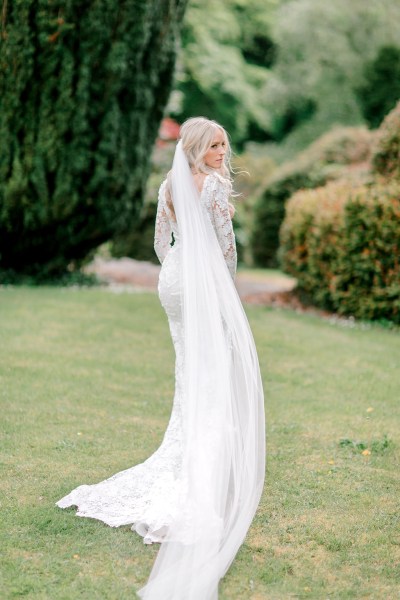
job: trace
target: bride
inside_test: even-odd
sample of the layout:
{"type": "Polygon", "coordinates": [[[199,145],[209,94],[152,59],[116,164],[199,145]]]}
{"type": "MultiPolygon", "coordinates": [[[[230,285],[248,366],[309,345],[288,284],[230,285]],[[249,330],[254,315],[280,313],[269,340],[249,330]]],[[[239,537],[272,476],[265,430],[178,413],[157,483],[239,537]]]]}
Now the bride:
{"type": "Polygon", "coordinates": [[[230,149],[226,131],[217,123],[199,116],[188,120],[181,126],[181,138],[176,148],[172,169],[160,187],[155,230],[155,249],[162,266],[159,278],[159,296],[167,315],[176,355],[175,390],[172,413],[162,444],[145,462],[121,472],[98,484],[79,486],[56,504],[62,508],[78,506],[77,515],[98,519],[111,526],[130,525],[147,543],[161,542],[161,546],[148,581],[138,594],[144,600],[215,600],[218,596],[218,583],[228,569],[245,537],[259,502],[264,481],[265,451],[263,392],[257,355],[248,322],[234,285],[236,266],[236,246],[231,220],[233,209],[229,202],[231,187],[229,164],[230,149]]]}

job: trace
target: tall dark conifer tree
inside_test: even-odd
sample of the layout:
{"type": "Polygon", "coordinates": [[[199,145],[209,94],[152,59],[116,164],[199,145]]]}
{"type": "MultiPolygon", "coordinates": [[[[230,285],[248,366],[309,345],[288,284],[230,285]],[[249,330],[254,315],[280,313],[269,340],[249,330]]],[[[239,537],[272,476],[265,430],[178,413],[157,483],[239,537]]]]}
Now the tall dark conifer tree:
{"type": "Polygon", "coordinates": [[[187,0],[23,0],[16,2],[2,1],[1,21],[0,76],[0,269],[35,274],[62,272],[69,263],[78,263],[90,250],[133,222],[140,206],[149,167],[149,157],[171,86],[179,28],[187,0]]]}

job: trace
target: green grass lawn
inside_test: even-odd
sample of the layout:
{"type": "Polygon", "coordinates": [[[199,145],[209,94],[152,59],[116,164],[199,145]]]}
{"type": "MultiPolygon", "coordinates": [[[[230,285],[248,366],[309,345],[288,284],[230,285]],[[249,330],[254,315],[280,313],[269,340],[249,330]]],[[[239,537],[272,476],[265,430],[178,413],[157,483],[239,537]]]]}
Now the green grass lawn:
{"type": "MultiPolygon", "coordinates": [[[[145,545],[128,527],[112,529],[95,520],[76,518],[73,510],[62,511],[54,506],[54,502],[81,483],[94,483],[144,460],[159,445],[169,417],[174,385],[174,356],[166,319],[155,294],[114,294],[98,289],[0,289],[1,523],[1,563],[0,598],[66,599],[129,599],[146,580],[158,547],[145,545]]],[[[267,477],[262,502],[250,532],[221,587],[221,600],[303,599],[400,599],[400,401],[400,334],[379,328],[344,327],[310,316],[252,306],[247,311],[256,339],[265,386],[267,426],[267,477]]]]}

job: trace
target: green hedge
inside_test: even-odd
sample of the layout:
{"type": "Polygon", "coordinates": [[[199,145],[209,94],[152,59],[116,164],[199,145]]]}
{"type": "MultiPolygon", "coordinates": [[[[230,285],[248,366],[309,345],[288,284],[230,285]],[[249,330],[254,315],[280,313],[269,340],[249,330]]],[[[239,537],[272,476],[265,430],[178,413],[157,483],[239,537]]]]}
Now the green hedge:
{"type": "Polygon", "coordinates": [[[376,146],[372,159],[372,165],[375,172],[381,176],[395,178],[400,181],[400,100],[394,109],[387,115],[378,131],[376,146]]]}
{"type": "Polygon", "coordinates": [[[331,180],[335,180],[344,176],[349,172],[354,178],[354,165],[360,165],[361,173],[370,157],[373,140],[373,134],[364,127],[342,127],[334,130],[322,136],[294,160],[284,164],[275,171],[267,181],[266,186],[255,207],[254,229],[251,238],[252,253],[255,264],[261,266],[275,266],[277,262],[276,254],[279,246],[279,229],[284,218],[286,200],[299,189],[311,189],[322,185],[331,180]]]}
{"type": "Polygon", "coordinates": [[[393,181],[372,186],[352,186],[349,182],[332,183],[323,188],[298,192],[287,202],[286,217],[281,229],[281,242],[280,257],[284,270],[297,278],[299,287],[307,293],[316,305],[336,311],[340,314],[353,316],[364,319],[388,319],[400,325],[400,183],[393,181]]]}
{"type": "Polygon", "coordinates": [[[163,3],[156,0],[95,0],[62,2],[58,0],[20,0],[3,4],[0,73],[0,267],[2,271],[29,274],[38,278],[51,277],[77,266],[90,251],[123,229],[133,226],[141,207],[146,180],[149,173],[151,150],[171,87],[180,26],[187,0],[163,3]]]}

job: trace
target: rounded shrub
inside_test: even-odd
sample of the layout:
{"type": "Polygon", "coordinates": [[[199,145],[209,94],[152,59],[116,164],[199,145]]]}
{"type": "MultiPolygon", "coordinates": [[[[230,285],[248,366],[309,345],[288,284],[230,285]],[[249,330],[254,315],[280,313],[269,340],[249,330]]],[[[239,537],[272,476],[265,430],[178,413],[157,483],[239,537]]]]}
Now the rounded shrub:
{"type": "Polygon", "coordinates": [[[353,165],[361,165],[360,173],[364,173],[367,168],[373,142],[373,134],[364,127],[341,127],[327,133],[317,140],[294,160],[279,167],[266,182],[266,186],[255,207],[254,229],[251,238],[252,251],[254,262],[260,266],[275,266],[277,261],[276,255],[279,244],[279,230],[285,214],[285,203],[290,196],[300,189],[312,189],[325,184],[327,182],[348,176],[354,178],[355,170],[353,165]]]}
{"type": "Polygon", "coordinates": [[[307,293],[316,305],[333,310],[339,313],[365,319],[387,319],[400,324],[400,183],[393,181],[389,184],[353,185],[348,182],[336,182],[318,189],[298,192],[287,202],[286,215],[280,233],[281,243],[280,258],[283,269],[297,278],[299,287],[307,293]]]}
{"type": "Polygon", "coordinates": [[[400,100],[393,110],[387,115],[379,129],[375,150],[372,159],[372,165],[375,172],[385,177],[395,178],[400,180],[400,100]]]}

